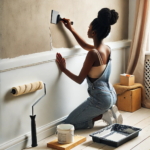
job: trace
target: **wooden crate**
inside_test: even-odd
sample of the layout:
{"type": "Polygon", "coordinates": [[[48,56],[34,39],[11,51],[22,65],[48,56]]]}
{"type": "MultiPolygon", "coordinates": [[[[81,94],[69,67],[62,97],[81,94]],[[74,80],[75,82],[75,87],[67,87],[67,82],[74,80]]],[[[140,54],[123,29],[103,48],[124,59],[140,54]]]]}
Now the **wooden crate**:
{"type": "Polygon", "coordinates": [[[133,112],[141,108],[141,88],[137,88],[137,89],[126,91],[126,92],[122,94],[117,96],[118,100],[117,98],[117,102],[116,104],[119,110],[130,112],[133,112]]]}
{"type": "Polygon", "coordinates": [[[127,77],[129,76],[124,76],[120,75],[120,83],[121,85],[130,86],[134,85],[135,81],[135,76],[134,75],[127,77]]]}

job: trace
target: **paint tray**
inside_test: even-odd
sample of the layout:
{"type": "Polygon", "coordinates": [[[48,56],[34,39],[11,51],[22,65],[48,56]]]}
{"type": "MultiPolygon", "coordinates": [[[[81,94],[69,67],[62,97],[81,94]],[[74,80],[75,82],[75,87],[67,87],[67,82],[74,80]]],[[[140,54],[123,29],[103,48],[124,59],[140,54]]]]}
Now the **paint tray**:
{"type": "Polygon", "coordinates": [[[136,128],[131,126],[119,124],[114,124],[109,126],[108,126],[102,129],[91,134],[90,135],[92,138],[94,143],[95,142],[105,144],[110,146],[117,147],[136,137],[138,136],[140,130],[141,132],[141,129],[140,128],[136,128]]]}

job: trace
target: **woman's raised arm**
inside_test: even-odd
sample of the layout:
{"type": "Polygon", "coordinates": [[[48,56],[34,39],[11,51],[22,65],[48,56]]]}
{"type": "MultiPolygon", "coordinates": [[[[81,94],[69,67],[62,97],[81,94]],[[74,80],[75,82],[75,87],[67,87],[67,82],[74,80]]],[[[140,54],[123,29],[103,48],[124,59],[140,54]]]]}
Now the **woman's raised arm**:
{"type": "Polygon", "coordinates": [[[73,35],[81,47],[86,50],[89,51],[95,48],[94,47],[94,46],[89,44],[85,42],[83,38],[78,34],[72,26],[70,22],[70,19],[66,19],[64,17],[62,21],[65,26],[69,31],[70,29],[70,31],[73,35]]]}

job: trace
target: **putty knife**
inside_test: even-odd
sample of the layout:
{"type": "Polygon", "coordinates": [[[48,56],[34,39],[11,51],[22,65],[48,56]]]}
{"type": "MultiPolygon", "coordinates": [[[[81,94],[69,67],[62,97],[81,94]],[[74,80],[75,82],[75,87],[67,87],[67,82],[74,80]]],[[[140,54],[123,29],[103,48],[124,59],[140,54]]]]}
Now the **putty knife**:
{"type": "MultiPolygon", "coordinates": [[[[51,13],[51,23],[54,24],[58,24],[59,21],[63,20],[60,16],[59,14],[60,13],[54,10],[52,10],[51,13]]],[[[73,22],[70,23],[73,25],[73,22]]]]}

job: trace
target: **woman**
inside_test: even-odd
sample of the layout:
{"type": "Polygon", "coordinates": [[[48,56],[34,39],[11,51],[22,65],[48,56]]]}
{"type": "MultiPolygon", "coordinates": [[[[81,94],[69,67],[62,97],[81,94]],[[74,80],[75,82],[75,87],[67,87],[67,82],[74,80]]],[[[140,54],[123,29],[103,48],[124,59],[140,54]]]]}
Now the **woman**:
{"type": "Polygon", "coordinates": [[[69,115],[65,121],[65,123],[69,123],[74,125],[76,129],[84,129],[93,127],[95,121],[101,119],[101,118],[109,124],[118,123],[122,123],[122,117],[117,108],[114,104],[116,103],[117,97],[115,91],[113,87],[109,82],[109,78],[111,70],[111,51],[109,47],[103,43],[103,39],[107,37],[111,29],[111,25],[115,24],[118,18],[118,14],[115,10],[111,10],[107,8],[102,8],[98,13],[98,17],[93,20],[90,25],[88,31],[88,37],[93,39],[94,45],[90,45],[85,42],[77,33],[72,26],[69,19],[63,19],[63,23],[72,33],[82,48],[89,51],[87,55],[82,68],[78,76],[72,73],[66,68],[66,64],[65,60],[60,53],[56,53],[56,61],[61,71],[74,81],[81,84],[85,78],[87,78],[89,98],[79,106],[69,115]]]}

